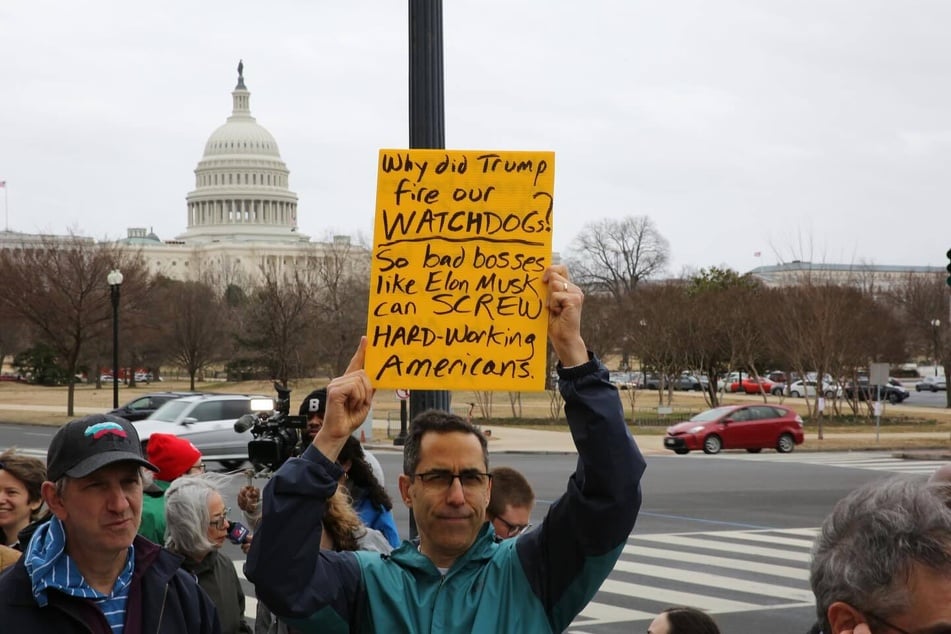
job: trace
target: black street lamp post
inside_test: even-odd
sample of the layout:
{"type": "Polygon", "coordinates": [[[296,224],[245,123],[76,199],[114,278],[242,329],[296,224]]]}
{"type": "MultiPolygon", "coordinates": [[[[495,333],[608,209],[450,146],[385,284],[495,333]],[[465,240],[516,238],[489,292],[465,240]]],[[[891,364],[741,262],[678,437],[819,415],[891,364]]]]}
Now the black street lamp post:
{"type": "Polygon", "coordinates": [[[113,394],[113,408],[119,408],[118,384],[118,310],[120,295],[120,289],[123,279],[121,272],[117,269],[113,269],[107,276],[107,281],[110,287],[113,313],[113,353],[112,372],[113,394]]]}
{"type": "Polygon", "coordinates": [[[931,320],[931,324],[933,333],[933,348],[934,370],[934,376],[938,376],[938,329],[941,324],[941,320],[936,318],[931,320]]]}

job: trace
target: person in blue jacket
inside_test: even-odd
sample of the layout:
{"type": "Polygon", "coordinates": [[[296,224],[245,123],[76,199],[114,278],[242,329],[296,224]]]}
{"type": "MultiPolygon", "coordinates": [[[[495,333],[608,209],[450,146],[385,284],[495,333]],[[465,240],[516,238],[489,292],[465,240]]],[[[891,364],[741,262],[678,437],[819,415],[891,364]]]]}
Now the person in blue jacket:
{"type": "Polygon", "coordinates": [[[345,472],[344,483],[352,501],[352,506],[366,526],[381,532],[393,548],[400,547],[401,541],[392,513],[392,501],[380,482],[378,482],[369,463],[359,440],[351,435],[346,441],[337,459],[345,472]]]}
{"type": "Polygon", "coordinates": [[[348,436],[365,420],[374,392],[363,366],[367,343],[364,337],[346,373],[329,383],[327,412],[323,427],[301,457],[285,462],[265,488],[263,519],[250,550],[245,573],[255,585],[258,599],[302,632],[561,632],[594,596],[616,562],[635,523],[641,500],[640,480],[646,464],[626,426],[619,397],[603,365],[587,350],[579,330],[583,293],[568,280],[566,267],[556,264],[541,276],[548,289],[548,335],[558,359],[559,388],[565,400],[566,417],[578,451],[578,462],[564,495],[551,506],[540,527],[511,540],[498,540],[485,516],[491,490],[486,438],[463,417],[430,409],[415,418],[405,444],[403,472],[399,479],[400,496],[415,514],[419,542],[406,541],[391,553],[320,551],[321,520],[343,470],[335,461],[348,436]]]}

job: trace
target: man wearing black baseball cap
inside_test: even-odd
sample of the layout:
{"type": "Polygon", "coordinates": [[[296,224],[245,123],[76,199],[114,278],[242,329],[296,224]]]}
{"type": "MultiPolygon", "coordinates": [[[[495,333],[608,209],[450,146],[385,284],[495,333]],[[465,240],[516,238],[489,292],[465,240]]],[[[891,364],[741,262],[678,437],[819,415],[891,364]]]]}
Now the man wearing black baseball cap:
{"type": "Polygon", "coordinates": [[[142,468],[157,470],[144,457],[136,430],[127,420],[109,415],[94,415],[69,422],[58,430],[50,444],[47,459],[47,480],[42,487],[42,496],[54,516],[36,531],[23,556],[0,580],[0,623],[11,632],[137,632],[213,634],[221,632],[216,609],[192,577],[180,569],[181,559],[137,534],[141,516],[143,489],[142,468]]]}
{"type": "MultiPolygon", "coordinates": [[[[306,417],[307,425],[301,444],[301,448],[306,448],[312,443],[314,438],[323,425],[326,408],[327,388],[323,387],[315,390],[308,394],[301,403],[298,415],[306,417]]],[[[364,456],[371,468],[375,477],[381,486],[385,485],[385,478],[382,466],[377,458],[368,450],[364,449],[364,456]]]]}
{"type": "Polygon", "coordinates": [[[306,448],[312,442],[314,437],[323,425],[323,420],[326,409],[326,399],[327,393],[326,388],[318,388],[307,395],[301,403],[299,410],[299,415],[306,417],[307,422],[307,426],[302,443],[302,446],[306,448]]]}

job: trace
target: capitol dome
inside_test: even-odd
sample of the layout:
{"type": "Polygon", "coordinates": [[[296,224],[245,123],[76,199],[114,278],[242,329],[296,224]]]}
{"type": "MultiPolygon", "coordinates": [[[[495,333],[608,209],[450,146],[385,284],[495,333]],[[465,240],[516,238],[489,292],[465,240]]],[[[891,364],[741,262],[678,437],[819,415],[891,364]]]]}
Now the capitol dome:
{"type": "Polygon", "coordinates": [[[271,134],[261,126],[249,114],[245,117],[239,118],[233,116],[213,133],[206,143],[204,153],[204,157],[232,154],[261,154],[279,157],[279,151],[276,142],[271,134]]]}
{"type": "Polygon", "coordinates": [[[310,239],[297,232],[297,195],[288,188],[289,171],[280,156],[278,145],[273,136],[250,115],[250,93],[244,84],[243,63],[238,64],[238,83],[232,93],[233,109],[231,116],[211,134],[205,145],[204,153],[195,170],[195,189],[187,194],[188,220],[186,232],[176,238],[186,242],[254,241],[301,242],[310,239]]]}

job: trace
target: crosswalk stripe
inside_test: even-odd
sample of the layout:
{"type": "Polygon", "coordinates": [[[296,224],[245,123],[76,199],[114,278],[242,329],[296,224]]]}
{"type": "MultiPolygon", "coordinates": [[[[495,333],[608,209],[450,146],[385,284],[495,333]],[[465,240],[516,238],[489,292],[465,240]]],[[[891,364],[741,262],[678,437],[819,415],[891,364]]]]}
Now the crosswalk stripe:
{"type": "Polygon", "coordinates": [[[799,528],[797,529],[794,528],[790,529],[782,529],[782,533],[786,534],[803,535],[811,538],[815,538],[818,534],[819,530],[818,528],[799,528]]]}
{"type": "MultiPolygon", "coordinates": [[[[752,565],[749,561],[704,554],[701,556],[694,553],[637,546],[626,546],[622,552],[626,555],[654,558],[673,562],[695,564],[701,562],[705,565],[736,570],[749,571],[752,565]]],[[[768,563],[756,562],[755,567],[756,571],[770,576],[801,580],[808,580],[809,574],[805,569],[768,563]]],[[[638,565],[631,562],[632,567],[638,565]]]]}
{"type": "MultiPolygon", "coordinates": [[[[939,460],[909,460],[883,453],[862,453],[824,452],[812,454],[799,454],[794,457],[787,457],[787,461],[802,464],[812,464],[826,466],[912,474],[929,474],[947,462],[939,460]]],[[[725,459],[731,459],[760,462],[765,461],[775,461],[775,456],[755,454],[726,454],[719,456],[725,459]]]]}
{"type": "MultiPolygon", "coordinates": [[[[699,585],[729,589],[730,591],[756,595],[761,595],[793,601],[811,601],[813,597],[811,591],[760,581],[752,581],[735,577],[708,573],[687,569],[680,569],[638,562],[626,562],[618,562],[615,569],[641,576],[652,577],[699,585]]],[[[697,562],[705,564],[705,559],[701,557],[697,562]]]]}
{"type": "Polygon", "coordinates": [[[749,531],[724,531],[715,533],[714,537],[727,537],[739,539],[746,541],[751,541],[767,543],[779,545],[785,545],[810,549],[814,540],[812,539],[798,539],[765,534],[749,531]]]}
{"type": "MultiPolygon", "coordinates": [[[[246,594],[245,599],[245,616],[253,625],[257,612],[257,606],[258,602],[256,598],[246,594]]],[[[245,560],[232,560],[233,565],[240,580],[246,580],[243,569],[245,560]]]]}
{"type": "Polygon", "coordinates": [[[678,535],[644,535],[639,538],[648,541],[661,542],[669,546],[679,546],[699,548],[699,549],[768,557],[793,561],[806,562],[810,561],[810,554],[770,548],[757,547],[746,544],[737,544],[713,542],[700,538],[686,537],[678,535]]]}
{"type": "MultiPolygon", "coordinates": [[[[585,619],[592,619],[598,624],[602,623],[623,622],[655,618],[655,613],[636,610],[619,606],[591,601],[578,616],[585,619]]],[[[591,622],[581,622],[576,625],[582,627],[592,624],[591,622]]],[[[576,630],[572,629],[575,634],[582,634],[576,630]]]]}
{"type": "Polygon", "coordinates": [[[625,597],[636,597],[673,605],[691,605],[700,609],[707,610],[715,608],[727,611],[744,611],[757,608],[758,604],[702,595],[696,593],[619,581],[609,578],[601,586],[600,593],[615,594],[625,597]]]}

